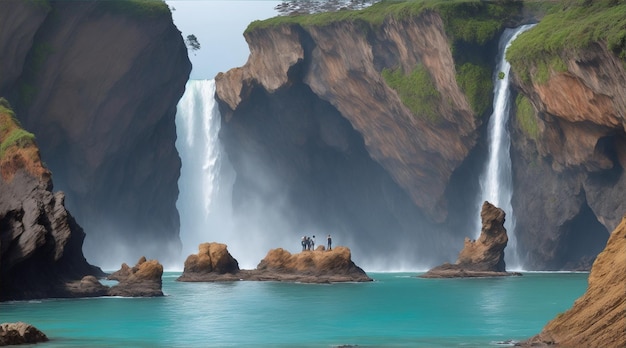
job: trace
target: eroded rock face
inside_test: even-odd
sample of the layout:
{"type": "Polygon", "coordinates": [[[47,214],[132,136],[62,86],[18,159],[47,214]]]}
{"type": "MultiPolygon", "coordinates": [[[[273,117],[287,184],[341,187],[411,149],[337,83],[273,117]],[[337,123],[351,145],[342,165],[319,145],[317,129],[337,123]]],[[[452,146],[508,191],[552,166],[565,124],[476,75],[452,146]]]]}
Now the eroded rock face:
{"type": "Polygon", "coordinates": [[[0,96],[6,96],[17,109],[22,124],[35,134],[46,162],[54,174],[57,187],[65,192],[68,206],[89,233],[85,242],[85,251],[92,261],[103,264],[111,247],[123,253],[122,258],[136,258],[144,254],[166,258],[179,253],[179,217],[175,206],[180,162],[175,146],[175,122],[176,105],[182,94],[191,68],[183,38],[173,23],[167,5],[155,3],[154,7],[162,6],[163,11],[119,10],[120,1],[60,1],[28,2],[7,0],[0,3],[0,19],[3,24],[0,43],[3,52],[0,71],[0,96]]]}
{"type": "Polygon", "coordinates": [[[604,249],[597,257],[591,269],[589,277],[587,290],[583,296],[576,300],[572,308],[556,317],[545,326],[541,333],[521,345],[528,346],[545,346],[576,347],[626,347],[626,336],[623,331],[626,326],[626,294],[625,290],[626,278],[626,217],[622,221],[612,233],[604,249]]]}
{"type": "Polygon", "coordinates": [[[516,229],[520,246],[528,251],[526,264],[532,268],[539,267],[551,269],[589,268],[594,257],[604,246],[611,230],[616,227],[626,209],[623,193],[626,189],[626,177],[624,170],[626,163],[626,134],[623,129],[626,124],[626,73],[620,60],[601,43],[596,43],[591,48],[561,52],[559,57],[567,67],[567,72],[551,71],[547,80],[540,82],[533,78],[536,68],[531,68],[531,81],[523,81],[516,77],[515,82],[520,91],[533,105],[538,132],[534,139],[517,127],[513,134],[513,167],[515,171],[515,191],[523,193],[514,195],[513,203],[518,223],[516,229]]]}
{"type": "Polygon", "coordinates": [[[482,226],[480,235],[478,240],[472,240],[465,238],[464,245],[455,264],[446,264],[433,268],[420,277],[429,278],[475,277],[519,275],[516,273],[510,273],[506,272],[504,257],[504,250],[508,242],[507,232],[504,226],[505,216],[505,212],[501,209],[485,201],[481,210],[481,216],[482,226]]]}
{"type": "MultiPolygon", "coordinates": [[[[66,290],[64,284],[69,281],[78,280],[87,275],[103,275],[102,271],[88,263],[82,253],[82,245],[85,234],[64,205],[64,194],[60,192],[53,193],[50,172],[41,162],[36,144],[26,136],[5,148],[0,159],[0,230],[0,300],[18,300],[53,297],[69,297],[73,294],[66,290]]],[[[0,100],[0,143],[24,131],[13,120],[11,112],[6,101],[0,100]]]]}
{"type": "Polygon", "coordinates": [[[38,329],[31,325],[23,322],[18,322],[14,323],[4,323],[0,324],[0,346],[28,344],[32,344],[49,341],[49,340],[45,334],[38,329]]]}
{"type": "Polygon", "coordinates": [[[144,257],[141,257],[136,265],[131,268],[127,264],[123,263],[120,269],[106,278],[119,281],[119,284],[112,286],[108,291],[108,295],[113,296],[136,297],[150,297],[163,296],[162,287],[162,282],[163,266],[156,260],[148,260],[144,257]]]}

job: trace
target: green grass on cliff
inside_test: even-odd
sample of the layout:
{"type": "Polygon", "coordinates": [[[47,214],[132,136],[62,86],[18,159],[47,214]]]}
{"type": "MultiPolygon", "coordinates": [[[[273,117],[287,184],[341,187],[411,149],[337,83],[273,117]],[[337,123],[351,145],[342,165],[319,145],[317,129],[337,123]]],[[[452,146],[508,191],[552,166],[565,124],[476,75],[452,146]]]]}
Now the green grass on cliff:
{"type": "MultiPolygon", "coordinates": [[[[265,20],[252,22],[246,29],[246,33],[259,29],[281,25],[320,26],[328,26],[338,22],[350,22],[362,28],[366,33],[376,30],[388,19],[403,20],[410,18],[417,18],[426,11],[436,11],[442,18],[456,65],[456,78],[460,87],[466,95],[475,114],[480,117],[486,115],[491,106],[493,55],[496,53],[484,47],[489,46],[494,47],[505,23],[521,12],[524,5],[522,1],[504,0],[485,1],[475,0],[414,0],[402,1],[386,0],[359,11],[338,10],[340,11],[305,15],[280,16],[265,20]]],[[[428,90],[430,86],[421,86],[421,90],[428,90]]],[[[398,91],[402,95],[407,95],[407,91],[398,91]]],[[[413,111],[416,107],[407,105],[413,111]]],[[[413,80],[408,75],[406,80],[413,80]]],[[[416,86],[414,82],[407,85],[416,86]]],[[[407,102],[406,96],[403,101],[407,102]]]]}
{"type": "Polygon", "coordinates": [[[539,75],[537,81],[547,81],[548,68],[558,71],[563,69],[563,62],[559,63],[558,54],[565,50],[574,49],[584,49],[597,42],[604,42],[622,61],[626,63],[626,0],[563,0],[558,9],[545,16],[537,26],[519,36],[514,42],[507,52],[507,58],[511,63],[514,70],[525,82],[530,80],[529,71],[530,65],[537,66],[539,75]]]}
{"type": "Polygon", "coordinates": [[[134,18],[153,18],[166,15],[170,17],[171,13],[169,7],[163,0],[107,0],[99,2],[100,10],[117,14],[124,15],[134,18]]]}
{"type": "Polygon", "coordinates": [[[4,156],[6,150],[14,146],[23,148],[34,143],[35,137],[33,134],[28,132],[21,128],[21,126],[14,113],[9,103],[4,98],[0,98],[0,161],[4,156]]]}
{"type": "Polygon", "coordinates": [[[420,64],[411,73],[407,75],[400,69],[393,70],[385,68],[381,73],[387,84],[392,88],[397,91],[403,104],[408,107],[415,116],[424,118],[432,122],[436,122],[439,118],[436,112],[437,106],[441,100],[440,94],[435,87],[428,70],[420,64]]]}
{"type": "Polygon", "coordinates": [[[539,133],[538,122],[533,108],[529,100],[522,94],[518,94],[516,98],[516,119],[518,127],[520,128],[525,135],[534,140],[537,140],[539,133]]]}

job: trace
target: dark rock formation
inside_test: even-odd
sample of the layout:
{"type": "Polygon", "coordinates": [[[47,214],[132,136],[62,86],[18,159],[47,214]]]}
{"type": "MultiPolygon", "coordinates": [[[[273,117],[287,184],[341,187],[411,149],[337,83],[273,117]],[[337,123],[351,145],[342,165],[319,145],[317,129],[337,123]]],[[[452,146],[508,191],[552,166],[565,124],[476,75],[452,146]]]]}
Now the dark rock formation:
{"type": "Polygon", "coordinates": [[[141,255],[158,255],[162,260],[179,253],[179,217],[175,206],[180,162],[175,146],[175,111],[191,69],[185,45],[180,33],[174,25],[167,5],[163,2],[97,1],[4,1],[0,1],[0,21],[3,25],[0,35],[0,96],[6,96],[16,108],[22,123],[36,134],[45,161],[54,174],[56,186],[66,193],[68,207],[89,233],[85,242],[85,253],[96,263],[103,264],[113,247],[122,254],[120,258],[137,258],[141,255]]]}
{"type": "Polygon", "coordinates": [[[254,270],[240,270],[237,261],[228,253],[226,245],[217,243],[204,243],[199,246],[200,252],[196,255],[190,255],[185,263],[185,269],[182,275],[177,280],[181,281],[198,282],[231,281],[243,280],[264,281],[279,281],[313,283],[358,282],[371,281],[367,274],[351,260],[351,253],[348,248],[339,246],[327,252],[322,245],[316,251],[304,251],[294,255],[281,248],[270,250],[266,256],[254,270]]]}
{"type": "Polygon", "coordinates": [[[527,346],[586,347],[590,348],[611,347],[626,347],[626,288],[626,217],[622,221],[612,233],[605,248],[597,257],[589,273],[588,288],[584,295],[575,301],[573,307],[564,313],[560,314],[546,325],[540,334],[521,344],[527,346]]]}
{"type": "Polygon", "coordinates": [[[45,334],[33,326],[22,322],[17,322],[15,323],[4,323],[0,324],[0,346],[28,344],[32,344],[49,341],[49,340],[45,334]]]}
{"type": "Polygon", "coordinates": [[[103,275],[101,270],[87,263],[82,252],[82,245],[85,234],[69,212],[64,208],[64,196],[62,192],[53,192],[50,172],[42,163],[32,135],[19,127],[7,102],[0,98],[0,141],[2,148],[0,155],[0,221],[0,300],[20,300],[24,299],[73,296],[65,287],[65,283],[80,279],[87,275],[103,275]]]}
{"type": "Polygon", "coordinates": [[[229,253],[225,244],[217,243],[203,243],[199,245],[199,254],[191,255],[185,261],[183,274],[177,279],[180,281],[207,281],[207,279],[215,278],[235,280],[239,279],[236,274],[240,271],[237,261],[229,253]]]}
{"type": "Polygon", "coordinates": [[[124,262],[120,269],[107,277],[107,279],[119,281],[119,284],[113,286],[108,290],[108,295],[112,296],[135,297],[150,297],[163,296],[162,287],[162,282],[163,266],[156,260],[148,260],[144,257],[141,257],[136,265],[131,268],[124,262]]]}
{"type": "Polygon", "coordinates": [[[471,240],[465,237],[464,247],[461,251],[455,264],[446,264],[433,268],[426,273],[420,276],[426,278],[443,278],[500,276],[517,275],[520,273],[512,273],[506,272],[504,257],[504,250],[508,242],[508,238],[506,230],[504,226],[505,216],[505,212],[501,209],[496,207],[485,201],[482,206],[481,215],[482,224],[481,233],[478,240],[471,240]]]}

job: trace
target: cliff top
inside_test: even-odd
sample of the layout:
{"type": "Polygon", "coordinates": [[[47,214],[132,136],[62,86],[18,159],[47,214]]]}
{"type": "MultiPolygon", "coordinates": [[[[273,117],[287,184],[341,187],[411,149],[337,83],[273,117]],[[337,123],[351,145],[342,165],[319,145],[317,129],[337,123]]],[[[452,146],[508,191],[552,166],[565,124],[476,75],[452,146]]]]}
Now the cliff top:
{"type": "Polygon", "coordinates": [[[10,181],[18,170],[23,169],[32,175],[41,178],[49,177],[50,173],[43,165],[41,161],[38,148],[35,143],[35,136],[22,128],[13,111],[10,105],[4,98],[0,98],[0,174],[3,181],[10,181]]]}
{"type": "MultiPolygon", "coordinates": [[[[248,33],[256,29],[265,28],[286,24],[297,24],[305,27],[312,26],[323,26],[338,22],[358,22],[367,23],[374,26],[379,26],[388,19],[393,18],[399,20],[413,17],[417,17],[427,11],[435,11],[443,18],[449,35],[456,39],[483,44],[495,36],[500,30],[504,22],[519,12],[525,2],[487,2],[475,0],[470,1],[464,0],[443,1],[439,0],[426,0],[422,1],[382,1],[364,9],[355,11],[343,10],[311,14],[280,16],[260,21],[255,21],[250,24],[244,33],[248,33]]],[[[543,8],[550,7],[544,4],[543,8]]]]}
{"type": "Polygon", "coordinates": [[[626,63],[626,41],[623,29],[626,25],[626,3],[609,0],[596,0],[592,1],[580,1],[576,3],[569,2],[557,5],[555,10],[545,16],[533,29],[526,32],[518,37],[507,52],[507,58],[513,67],[518,68],[516,72],[525,80],[529,78],[528,67],[539,60],[544,60],[543,65],[538,72],[537,79],[545,81],[548,77],[549,67],[558,71],[563,69],[567,70],[563,62],[552,57],[565,50],[570,49],[584,48],[596,42],[604,42],[610,51],[612,51],[626,63]]]}

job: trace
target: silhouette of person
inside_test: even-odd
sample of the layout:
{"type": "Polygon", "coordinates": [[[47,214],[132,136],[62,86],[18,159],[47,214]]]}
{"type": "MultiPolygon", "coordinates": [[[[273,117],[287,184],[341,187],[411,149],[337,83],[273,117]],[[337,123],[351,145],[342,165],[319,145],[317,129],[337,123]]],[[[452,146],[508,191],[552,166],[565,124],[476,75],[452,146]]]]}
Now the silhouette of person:
{"type": "Polygon", "coordinates": [[[330,233],[327,238],[327,242],[328,250],[332,250],[332,239],[330,233]]]}
{"type": "Polygon", "coordinates": [[[315,236],[314,234],[310,240],[311,248],[311,250],[315,250],[315,236]]]}
{"type": "Polygon", "coordinates": [[[303,236],[301,242],[302,247],[302,251],[305,251],[306,249],[306,236],[303,236]]]}

